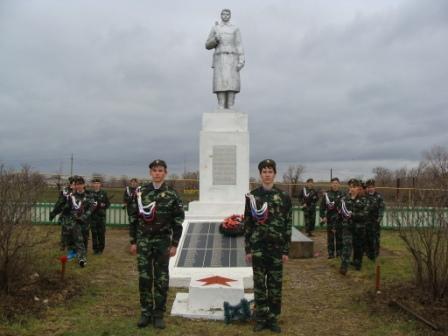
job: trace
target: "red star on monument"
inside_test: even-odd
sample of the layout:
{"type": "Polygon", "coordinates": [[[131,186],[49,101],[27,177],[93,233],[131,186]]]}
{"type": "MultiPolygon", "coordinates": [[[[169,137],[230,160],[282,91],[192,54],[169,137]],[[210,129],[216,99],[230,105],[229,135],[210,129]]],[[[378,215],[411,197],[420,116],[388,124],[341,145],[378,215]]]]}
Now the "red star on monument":
{"type": "Polygon", "coordinates": [[[198,281],[204,282],[203,286],[212,285],[219,284],[217,285],[222,285],[230,287],[231,285],[228,284],[228,282],[233,282],[238,281],[224,277],[218,276],[212,276],[210,277],[197,280],[198,281]]]}

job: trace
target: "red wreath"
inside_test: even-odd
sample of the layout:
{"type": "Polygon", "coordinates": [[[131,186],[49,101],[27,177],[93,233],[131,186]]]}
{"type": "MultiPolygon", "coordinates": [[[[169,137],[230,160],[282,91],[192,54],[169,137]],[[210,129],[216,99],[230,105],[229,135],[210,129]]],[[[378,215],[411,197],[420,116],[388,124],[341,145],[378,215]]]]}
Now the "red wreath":
{"type": "Polygon", "coordinates": [[[226,236],[234,237],[243,235],[244,233],[244,228],[243,215],[239,215],[235,214],[231,216],[224,219],[219,228],[220,232],[221,233],[226,236]]]}

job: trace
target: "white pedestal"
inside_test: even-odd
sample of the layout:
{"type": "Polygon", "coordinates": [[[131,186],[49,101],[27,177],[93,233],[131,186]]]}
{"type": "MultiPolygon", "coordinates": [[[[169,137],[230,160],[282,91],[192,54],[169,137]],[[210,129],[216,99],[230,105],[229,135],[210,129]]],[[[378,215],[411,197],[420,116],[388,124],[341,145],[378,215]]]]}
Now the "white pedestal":
{"type": "Polygon", "coordinates": [[[217,275],[210,275],[204,278],[197,277],[191,280],[189,288],[189,293],[177,293],[172,309],[171,314],[177,316],[181,316],[191,318],[195,318],[216,319],[220,320],[224,319],[224,313],[223,306],[224,302],[229,302],[232,306],[240,303],[241,299],[246,298],[248,301],[253,300],[253,294],[244,294],[243,282],[241,278],[235,278],[231,279],[217,275]],[[228,279],[231,281],[219,281],[224,279],[228,279]],[[222,282],[222,284],[215,283],[222,282]]]}
{"type": "Polygon", "coordinates": [[[203,114],[202,125],[200,136],[200,182],[199,201],[189,202],[188,218],[215,217],[225,217],[235,214],[242,214],[244,210],[244,195],[249,191],[249,139],[247,114],[229,110],[225,112],[218,111],[203,114]]]}

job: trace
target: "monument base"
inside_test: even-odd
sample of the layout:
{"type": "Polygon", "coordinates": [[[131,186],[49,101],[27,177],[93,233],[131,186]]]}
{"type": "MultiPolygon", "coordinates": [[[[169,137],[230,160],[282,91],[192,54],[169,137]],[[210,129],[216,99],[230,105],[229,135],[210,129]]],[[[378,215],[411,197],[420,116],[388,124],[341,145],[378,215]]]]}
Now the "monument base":
{"type": "Polygon", "coordinates": [[[289,257],[293,259],[302,258],[312,258],[314,255],[314,241],[295,228],[292,228],[292,234],[289,252],[289,257]]]}
{"type": "Polygon", "coordinates": [[[243,280],[240,278],[230,278],[219,275],[209,275],[205,277],[197,277],[192,278],[189,288],[189,293],[177,293],[171,312],[171,315],[191,318],[220,320],[224,320],[224,302],[234,305],[238,304],[244,298],[249,301],[253,300],[253,294],[244,294],[243,280]]]}
{"type": "Polygon", "coordinates": [[[221,220],[234,214],[242,215],[244,212],[244,204],[241,202],[222,202],[218,203],[197,201],[189,202],[189,207],[185,217],[188,219],[210,219],[221,220]]]}

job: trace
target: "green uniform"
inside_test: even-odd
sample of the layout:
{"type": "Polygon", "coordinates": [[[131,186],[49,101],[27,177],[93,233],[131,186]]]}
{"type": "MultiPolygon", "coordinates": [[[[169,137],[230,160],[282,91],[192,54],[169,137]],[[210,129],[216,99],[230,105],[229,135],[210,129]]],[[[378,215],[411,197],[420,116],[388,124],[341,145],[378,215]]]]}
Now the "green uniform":
{"type": "Polygon", "coordinates": [[[140,187],[141,197],[141,204],[144,208],[139,210],[139,221],[130,223],[131,244],[137,244],[138,256],[139,286],[141,310],[143,315],[147,316],[162,317],[166,309],[166,300],[169,283],[169,274],[168,270],[169,260],[169,250],[171,246],[177,247],[182,233],[182,224],[184,220],[184,211],[182,201],[174,190],[170,188],[164,183],[156,190],[151,182],[150,184],[140,187]],[[154,206],[151,212],[151,202],[154,206]]]}
{"type": "Polygon", "coordinates": [[[257,321],[270,323],[275,322],[281,311],[282,279],[282,272],[283,268],[282,255],[288,255],[291,238],[292,220],[292,209],[290,196],[275,187],[270,190],[265,190],[262,186],[249,193],[246,197],[244,220],[245,230],[245,248],[246,254],[252,254],[252,261],[256,317],[257,321]],[[255,213],[258,209],[263,209],[263,204],[267,204],[263,214],[255,213]],[[251,203],[251,196],[256,208],[251,203]]]}
{"type": "Polygon", "coordinates": [[[365,197],[357,196],[356,198],[352,198],[348,195],[340,200],[338,207],[341,213],[343,230],[343,245],[341,257],[341,269],[347,270],[350,260],[353,249],[353,263],[356,269],[361,269],[364,250],[365,224],[367,213],[367,205],[365,197]]]}
{"type": "Polygon", "coordinates": [[[385,209],[385,205],[383,197],[375,191],[374,193],[366,195],[368,212],[366,222],[366,253],[368,258],[374,261],[379,254],[380,242],[380,226],[384,213],[385,209]]]}
{"type": "Polygon", "coordinates": [[[316,205],[318,201],[319,197],[317,192],[315,189],[309,188],[304,187],[299,194],[299,201],[302,206],[303,211],[304,215],[305,227],[305,232],[310,235],[315,228],[316,214],[316,205]]]}
{"type": "Polygon", "coordinates": [[[335,257],[335,250],[337,257],[341,255],[343,243],[342,231],[342,219],[338,211],[337,206],[341,199],[344,195],[342,191],[338,190],[339,191],[328,190],[323,196],[321,201],[319,210],[321,218],[326,218],[327,234],[327,248],[329,257],[335,257]]]}
{"type": "Polygon", "coordinates": [[[81,260],[86,258],[87,252],[86,246],[88,242],[89,228],[89,223],[92,212],[94,208],[94,204],[88,193],[84,192],[85,193],[71,193],[68,199],[68,206],[70,210],[70,215],[68,218],[68,224],[72,233],[72,237],[78,258],[81,260]]]}
{"type": "Polygon", "coordinates": [[[70,209],[68,205],[68,197],[72,191],[70,187],[65,187],[60,193],[52,211],[50,213],[50,220],[52,220],[56,215],[60,214],[58,222],[61,226],[61,235],[60,244],[61,250],[64,250],[65,248],[72,249],[74,248],[70,223],[68,219],[70,215],[70,209]]]}
{"type": "Polygon", "coordinates": [[[91,189],[89,193],[94,203],[94,209],[91,216],[90,221],[90,227],[92,235],[92,247],[95,253],[102,253],[105,247],[106,216],[106,209],[110,207],[110,201],[108,197],[107,192],[103,190],[95,191],[91,189]]]}
{"type": "Polygon", "coordinates": [[[123,197],[123,203],[125,204],[127,212],[129,224],[130,236],[132,237],[136,237],[136,232],[131,232],[131,230],[136,230],[138,226],[138,214],[137,197],[137,193],[136,195],[137,188],[134,188],[129,186],[125,189],[123,197]]]}

